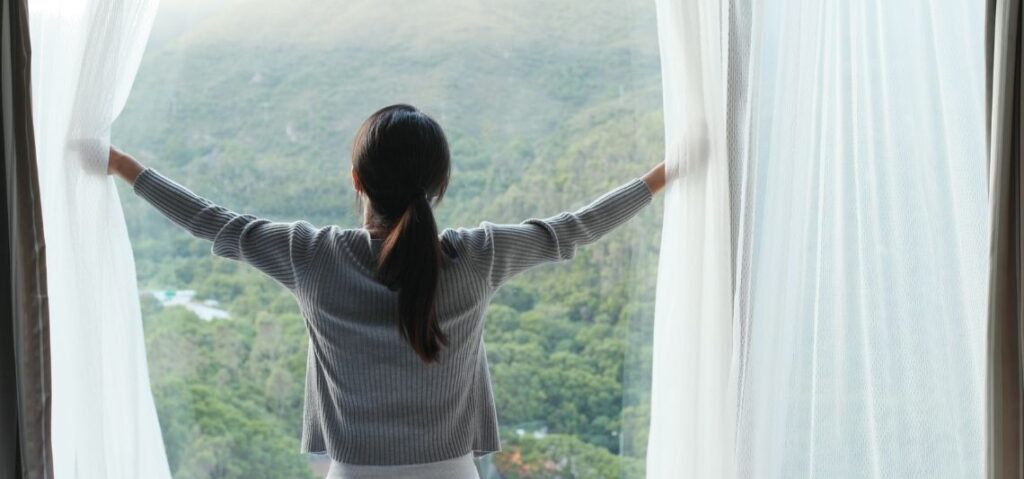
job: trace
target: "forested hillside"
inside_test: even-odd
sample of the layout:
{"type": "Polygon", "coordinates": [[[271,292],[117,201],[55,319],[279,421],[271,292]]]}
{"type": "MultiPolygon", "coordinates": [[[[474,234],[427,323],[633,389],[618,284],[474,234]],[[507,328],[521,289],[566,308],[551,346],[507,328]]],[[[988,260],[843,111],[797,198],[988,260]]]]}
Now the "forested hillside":
{"type": "MultiPolygon", "coordinates": [[[[662,156],[661,96],[653,3],[646,0],[597,0],[582,2],[431,0],[412,2],[360,0],[348,2],[239,0],[212,3],[166,0],[125,112],[114,127],[114,143],[213,201],[235,210],[284,221],[304,219],[320,225],[360,226],[349,179],[349,149],[354,128],[378,107],[397,102],[412,103],[441,121],[452,145],[454,168],[449,195],[436,211],[440,227],[477,225],[480,221],[515,222],[575,208],[652,167],[662,156]]],[[[656,205],[599,244],[581,250],[573,262],[539,268],[510,283],[497,295],[487,317],[485,336],[505,450],[480,466],[484,478],[575,478],[642,477],[648,401],[649,350],[660,211],[656,205]]],[[[303,321],[288,291],[243,265],[210,256],[209,245],[179,231],[126,189],[122,193],[142,290],[195,290],[199,300],[214,300],[232,319],[203,321],[190,311],[145,298],[143,307],[151,381],[175,478],[311,478],[306,456],[298,454],[306,344],[303,321]]]]}

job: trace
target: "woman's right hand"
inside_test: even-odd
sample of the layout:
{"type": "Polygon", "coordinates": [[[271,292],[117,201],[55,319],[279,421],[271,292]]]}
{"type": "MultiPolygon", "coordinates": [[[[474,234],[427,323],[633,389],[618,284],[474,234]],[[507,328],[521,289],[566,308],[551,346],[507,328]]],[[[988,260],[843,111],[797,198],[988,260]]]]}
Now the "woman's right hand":
{"type": "Polygon", "coordinates": [[[107,174],[116,175],[133,185],[138,176],[145,168],[142,164],[126,153],[111,145],[109,151],[107,174]]]}

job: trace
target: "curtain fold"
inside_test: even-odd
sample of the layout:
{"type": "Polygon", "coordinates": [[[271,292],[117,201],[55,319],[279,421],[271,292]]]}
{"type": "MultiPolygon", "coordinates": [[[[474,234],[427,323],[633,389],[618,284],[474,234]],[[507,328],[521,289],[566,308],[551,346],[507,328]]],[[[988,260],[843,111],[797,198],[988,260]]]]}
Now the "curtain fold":
{"type": "Polygon", "coordinates": [[[6,235],[4,253],[8,255],[3,283],[9,300],[3,304],[4,337],[4,362],[13,361],[5,370],[3,406],[9,421],[1,428],[12,442],[4,451],[14,454],[10,477],[39,478],[53,477],[51,449],[51,416],[49,326],[47,291],[46,251],[43,231],[38,174],[36,163],[31,100],[30,49],[27,12],[25,0],[4,1],[2,16],[2,82],[3,158],[4,198],[6,235]]]}
{"type": "Polygon", "coordinates": [[[53,467],[55,475],[62,478],[167,478],[170,474],[149,383],[133,258],[121,207],[113,180],[104,173],[111,125],[126,101],[158,6],[156,0],[29,0],[29,12],[32,47],[32,91],[43,224],[46,229],[52,375],[53,467]]]}
{"type": "Polygon", "coordinates": [[[989,200],[991,225],[987,361],[987,477],[994,479],[1018,479],[1024,477],[1024,390],[1024,335],[1024,290],[1024,263],[1021,256],[1023,243],[1021,206],[1024,175],[1021,163],[1022,111],[1024,107],[1021,91],[1023,81],[1022,9],[1020,0],[993,0],[988,2],[986,49],[987,54],[989,159],[989,200]]]}
{"type": "Polygon", "coordinates": [[[667,172],[670,180],[665,190],[665,211],[659,267],[654,326],[651,424],[647,455],[647,477],[731,477],[733,464],[732,447],[735,406],[732,375],[731,267],[728,164],[725,146],[725,94],[728,3],[715,0],[658,0],[657,8],[662,70],[667,172]]]}

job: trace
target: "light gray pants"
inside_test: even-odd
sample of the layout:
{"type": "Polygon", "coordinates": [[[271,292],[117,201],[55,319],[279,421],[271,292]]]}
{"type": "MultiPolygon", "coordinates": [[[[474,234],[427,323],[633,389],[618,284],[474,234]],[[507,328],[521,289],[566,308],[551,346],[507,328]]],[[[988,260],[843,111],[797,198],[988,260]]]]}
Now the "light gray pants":
{"type": "Polygon", "coordinates": [[[438,462],[419,464],[391,466],[353,465],[340,463],[332,460],[326,479],[480,479],[473,461],[473,453],[471,452],[463,456],[456,458],[438,462]]]}

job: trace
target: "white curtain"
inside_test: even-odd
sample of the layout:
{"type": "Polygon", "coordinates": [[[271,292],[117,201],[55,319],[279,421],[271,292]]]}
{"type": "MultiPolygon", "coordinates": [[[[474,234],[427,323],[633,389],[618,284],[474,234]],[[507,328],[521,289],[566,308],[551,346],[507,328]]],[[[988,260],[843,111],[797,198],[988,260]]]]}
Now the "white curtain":
{"type": "Polygon", "coordinates": [[[155,0],[28,0],[32,49],[32,91],[43,222],[47,240],[52,368],[52,444],[56,478],[166,478],[170,476],[148,378],[133,259],[121,208],[113,181],[104,173],[111,125],[125,103],[148,36],[157,4],[155,0]]]}
{"type": "Polygon", "coordinates": [[[725,2],[712,1],[657,0],[657,8],[662,67],[667,170],[670,179],[665,192],[665,211],[659,269],[654,329],[651,422],[647,456],[647,476],[653,478],[729,478],[733,465],[734,382],[731,378],[732,341],[729,183],[725,117],[726,43],[727,33],[725,2]]]}
{"type": "Polygon", "coordinates": [[[984,50],[983,46],[984,2],[965,0],[897,1],[731,0],[725,19],[705,23],[702,11],[719,9],[717,1],[678,0],[659,6],[668,137],[688,129],[674,111],[700,111],[710,119],[709,97],[726,118],[709,123],[709,168],[718,165],[724,148],[714,146],[724,134],[731,199],[703,194],[681,200],[697,184],[710,186],[711,173],[684,176],[668,189],[656,319],[655,368],[648,477],[730,477],[705,473],[708,461],[732,460],[731,477],[781,478],[824,477],[970,478],[983,476],[983,363],[987,262],[984,50]],[[713,25],[723,25],[728,46],[712,62],[688,65],[720,73],[719,58],[725,57],[724,106],[710,93],[674,79],[698,39],[702,48],[713,25]],[[720,286],[720,272],[706,269],[721,254],[692,238],[713,239],[732,249],[732,324],[719,313],[693,307],[720,286]],[[711,211],[731,218],[731,228],[709,229],[711,211]],[[678,464],[682,473],[669,476],[666,464],[678,464]],[[732,346],[732,369],[721,364],[732,346]],[[712,371],[730,384],[703,378],[712,371]],[[735,423],[723,416],[722,407],[735,413],[735,423]],[[691,19],[672,21],[680,10],[691,19]],[[720,134],[711,124],[728,125],[720,134]],[[724,428],[708,432],[706,423],[724,428]]]}
{"type": "Polygon", "coordinates": [[[737,109],[735,141],[739,174],[732,180],[738,191],[738,262],[737,318],[742,327],[738,460],[740,476],[777,477],[980,477],[983,469],[983,354],[986,305],[987,247],[983,2],[960,0],[897,2],[833,2],[780,0],[771,6],[750,1],[746,48],[732,74],[745,76],[744,109],[737,109]]]}

